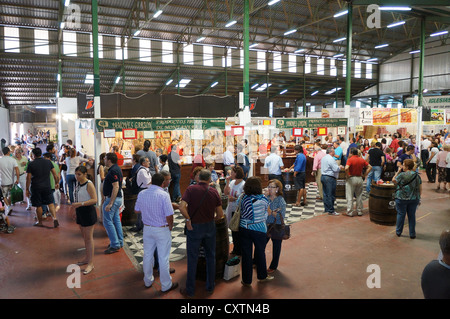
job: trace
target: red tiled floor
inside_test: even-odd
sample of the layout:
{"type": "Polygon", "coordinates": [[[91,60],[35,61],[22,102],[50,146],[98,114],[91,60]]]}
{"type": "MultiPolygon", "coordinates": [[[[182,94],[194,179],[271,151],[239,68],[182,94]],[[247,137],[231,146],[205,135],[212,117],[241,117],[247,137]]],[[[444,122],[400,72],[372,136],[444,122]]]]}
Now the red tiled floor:
{"type": "MultiPolygon", "coordinates": [[[[389,299],[421,299],[420,276],[425,265],[439,254],[438,238],[442,230],[450,227],[450,198],[448,193],[438,193],[434,190],[435,184],[428,184],[422,173],[424,181],[422,203],[417,213],[417,239],[409,239],[407,228],[399,239],[396,235],[394,226],[381,226],[370,221],[368,212],[361,217],[330,216],[322,215],[292,225],[292,238],[283,243],[280,265],[273,281],[265,283],[257,283],[255,274],[252,288],[241,287],[239,276],[230,281],[217,280],[214,295],[208,296],[204,291],[204,282],[197,281],[196,298],[227,299],[389,299]],[[381,270],[381,288],[368,288],[366,282],[370,274],[366,268],[372,264],[379,265],[381,270]]],[[[13,234],[0,233],[0,299],[28,299],[176,299],[183,298],[178,289],[161,295],[158,277],[151,289],[144,289],[142,274],[124,250],[112,255],[105,255],[103,251],[109,242],[102,224],[97,225],[95,231],[95,270],[89,275],[81,275],[81,288],[68,288],[66,282],[69,275],[66,271],[68,265],[75,263],[83,258],[83,242],[78,227],[72,219],[70,207],[64,204],[58,214],[61,226],[53,230],[51,218],[46,223],[50,228],[33,227],[33,216],[23,205],[16,205],[11,221],[17,228],[13,234]]],[[[170,264],[177,272],[171,277],[183,287],[186,277],[186,258],[170,264]]],[[[266,248],[266,256],[269,263],[271,256],[271,243],[266,248]]]]}

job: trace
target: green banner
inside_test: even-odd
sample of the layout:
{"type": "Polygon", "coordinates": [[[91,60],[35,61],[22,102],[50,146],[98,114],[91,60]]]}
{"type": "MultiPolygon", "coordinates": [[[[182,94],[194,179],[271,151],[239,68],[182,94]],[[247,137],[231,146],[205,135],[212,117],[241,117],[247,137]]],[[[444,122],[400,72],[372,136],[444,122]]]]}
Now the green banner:
{"type": "Polygon", "coordinates": [[[96,119],[95,125],[96,123],[97,132],[103,132],[104,129],[114,129],[117,131],[122,131],[122,129],[135,129],[143,131],[168,131],[180,129],[184,129],[188,130],[199,129],[204,130],[213,128],[223,130],[225,129],[225,119],[190,118],[186,118],[184,119],[96,119]]]}
{"type": "Polygon", "coordinates": [[[284,118],[282,119],[276,119],[276,128],[282,129],[301,128],[307,128],[314,129],[320,127],[348,127],[348,120],[345,118],[284,118]]]}

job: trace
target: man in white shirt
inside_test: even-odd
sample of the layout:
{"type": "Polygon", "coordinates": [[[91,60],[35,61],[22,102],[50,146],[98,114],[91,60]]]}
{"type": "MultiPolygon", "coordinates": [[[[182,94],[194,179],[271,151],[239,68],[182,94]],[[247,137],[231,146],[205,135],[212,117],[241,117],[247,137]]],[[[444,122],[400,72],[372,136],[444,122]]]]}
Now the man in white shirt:
{"type": "MultiPolygon", "coordinates": [[[[148,157],[142,156],[139,160],[140,167],[139,167],[135,177],[136,179],[136,183],[139,188],[139,193],[144,190],[148,188],[151,184],[152,178],[149,167],[150,165],[150,160],[148,157]]],[[[131,228],[130,231],[138,232],[142,230],[144,226],[142,220],[142,215],[138,213],[135,227],[131,228]]]]}
{"type": "Polygon", "coordinates": [[[234,146],[232,145],[228,145],[226,150],[223,155],[223,159],[224,171],[225,175],[227,175],[227,173],[234,165],[234,155],[233,157],[234,150],[234,146]]]}
{"type": "Polygon", "coordinates": [[[420,155],[421,157],[423,169],[424,167],[426,170],[426,162],[428,161],[429,157],[429,148],[431,145],[431,141],[430,139],[423,136],[422,135],[421,146],[420,155]]]}
{"type": "Polygon", "coordinates": [[[266,169],[269,176],[269,180],[276,179],[280,180],[282,184],[284,190],[284,182],[282,178],[282,174],[281,170],[284,169],[284,164],[280,156],[276,153],[278,148],[278,146],[272,146],[271,149],[271,154],[265,158],[264,167],[266,169]]]}
{"type": "Polygon", "coordinates": [[[6,217],[10,213],[11,209],[10,204],[11,206],[10,197],[10,192],[14,184],[19,184],[19,179],[20,175],[18,165],[16,160],[11,156],[9,147],[2,148],[3,156],[0,160],[0,168],[1,188],[3,195],[6,207],[5,211],[6,217]]]}
{"type": "Polygon", "coordinates": [[[342,148],[343,154],[342,152],[341,163],[344,167],[345,166],[347,158],[348,143],[346,142],[344,137],[340,137],[340,142],[339,146],[342,148]]]}
{"type": "Polygon", "coordinates": [[[148,188],[149,187],[151,183],[152,177],[149,166],[150,166],[150,161],[148,157],[141,157],[139,161],[140,165],[141,165],[138,170],[136,177],[136,181],[139,188],[144,189],[148,188]]]}
{"type": "Polygon", "coordinates": [[[144,225],[144,234],[143,238],[144,244],[144,256],[143,260],[144,282],[146,288],[150,288],[154,280],[153,271],[154,261],[154,253],[157,248],[158,254],[159,268],[161,287],[163,293],[168,292],[178,287],[178,283],[173,283],[170,274],[169,260],[172,240],[171,232],[173,225],[173,211],[170,196],[162,187],[165,180],[164,175],[157,173],[153,175],[152,184],[149,188],[139,193],[135,206],[135,211],[142,214],[142,218],[144,225]]]}

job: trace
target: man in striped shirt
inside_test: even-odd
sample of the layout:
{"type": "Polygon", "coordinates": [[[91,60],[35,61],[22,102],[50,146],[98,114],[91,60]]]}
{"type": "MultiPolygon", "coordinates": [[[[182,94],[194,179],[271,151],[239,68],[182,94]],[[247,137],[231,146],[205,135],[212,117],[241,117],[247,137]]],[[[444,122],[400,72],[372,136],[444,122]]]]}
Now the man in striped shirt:
{"type": "Polygon", "coordinates": [[[172,237],[171,232],[173,225],[173,211],[170,196],[162,187],[165,180],[164,175],[157,173],[152,176],[152,183],[149,188],[139,193],[136,201],[135,208],[136,213],[141,213],[144,226],[143,240],[144,242],[144,256],[143,260],[144,282],[146,287],[150,288],[154,282],[153,269],[155,248],[158,252],[158,257],[161,287],[162,292],[167,292],[178,287],[178,283],[173,283],[170,273],[169,261],[172,237]]]}

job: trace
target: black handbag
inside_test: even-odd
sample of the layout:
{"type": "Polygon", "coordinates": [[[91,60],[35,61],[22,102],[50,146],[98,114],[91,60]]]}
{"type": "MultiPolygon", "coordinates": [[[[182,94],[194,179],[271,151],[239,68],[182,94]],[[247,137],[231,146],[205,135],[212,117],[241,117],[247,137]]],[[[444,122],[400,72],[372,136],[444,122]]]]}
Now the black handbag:
{"type": "Polygon", "coordinates": [[[281,224],[271,223],[267,225],[267,237],[278,240],[286,240],[290,238],[290,225],[285,225],[283,217],[280,212],[276,213],[280,215],[281,224]]]}

